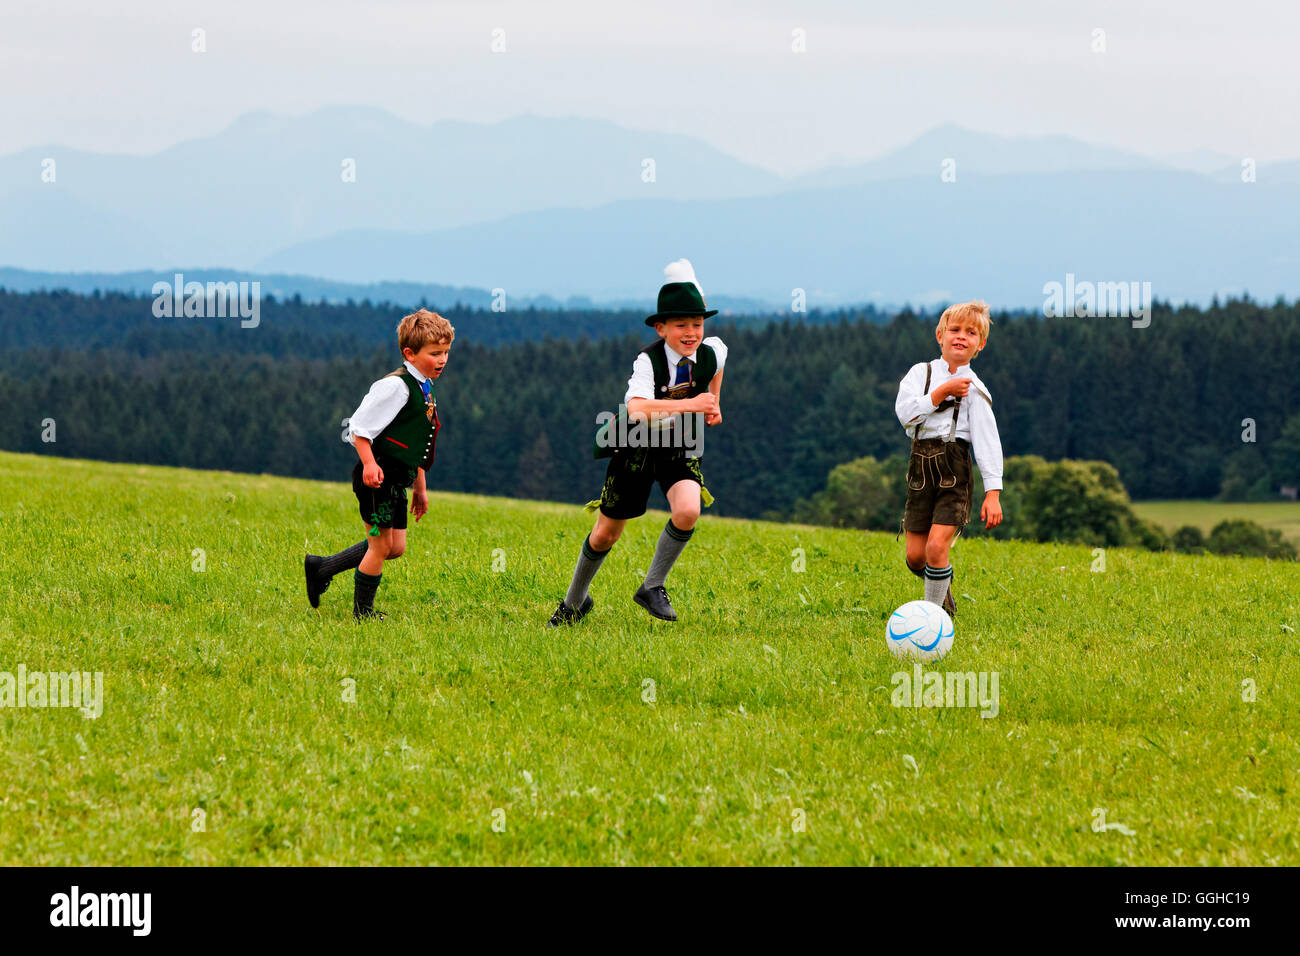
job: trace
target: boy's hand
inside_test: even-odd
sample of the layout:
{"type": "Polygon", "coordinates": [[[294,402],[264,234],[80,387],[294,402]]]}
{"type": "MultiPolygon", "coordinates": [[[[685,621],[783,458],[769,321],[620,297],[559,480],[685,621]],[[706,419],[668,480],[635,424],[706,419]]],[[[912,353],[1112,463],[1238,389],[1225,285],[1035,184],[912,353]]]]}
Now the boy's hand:
{"type": "Polygon", "coordinates": [[[719,409],[719,411],[712,413],[705,414],[705,422],[707,426],[711,426],[719,424],[722,420],[722,415],[719,409]]]}
{"type": "Polygon", "coordinates": [[[952,379],[935,389],[931,394],[931,403],[937,407],[946,397],[964,397],[968,394],[972,380],[968,377],[960,377],[952,379]]]}
{"type": "Polygon", "coordinates": [[[980,513],[980,518],[986,522],[986,529],[992,529],[1001,523],[1003,515],[1000,503],[1000,494],[998,490],[987,491],[980,513]]]}
{"type": "Polygon", "coordinates": [[[424,468],[417,468],[413,486],[413,490],[410,513],[414,515],[417,522],[428,512],[428,505],[427,486],[424,468]]]}
{"type": "Polygon", "coordinates": [[[373,462],[363,465],[363,483],[368,486],[374,488],[379,488],[383,481],[383,472],[378,464],[373,462]]]}
{"type": "Polygon", "coordinates": [[[720,415],[718,400],[716,396],[710,391],[705,391],[689,402],[690,406],[689,411],[706,414],[706,422],[708,416],[715,415],[720,415]]]}

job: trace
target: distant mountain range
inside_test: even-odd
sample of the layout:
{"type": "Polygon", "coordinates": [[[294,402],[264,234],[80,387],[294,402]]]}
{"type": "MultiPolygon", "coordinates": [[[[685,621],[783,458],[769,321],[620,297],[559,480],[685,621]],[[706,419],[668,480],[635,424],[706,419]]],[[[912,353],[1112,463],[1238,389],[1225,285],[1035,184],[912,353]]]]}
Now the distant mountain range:
{"type": "Polygon", "coordinates": [[[580,300],[644,307],[653,298],[663,263],[683,255],[693,259],[710,302],[742,310],[788,308],[801,288],[810,308],[864,301],[923,304],[977,294],[1009,307],[1036,305],[1043,284],[1072,272],[1082,279],[1150,281],[1159,298],[1199,300],[1218,292],[1248,291],[1260,298],[1300,294],[1300,246],[1292,227],[1300,211],[1300,160],[1259,166],[1254,184],[1241,182],[1241,161],[1205,151],[1156,159],[1058,136],[1007,138],[945,125],[878,159],[785,178],[737,160],[691,137],[630,130],[605,121],[522,117],[493,124],[442,122],[422,127],[372,108],[346,107],[293,118],[251,113],[217,135],[144,156],[92,154],[59,147],[28,149],[0,160],[0,263],[29,273],[0,273],[7,288],[52,281],[50,273],[111,273],[99,287],[135,288],[176,271],[237,279],[232,270],[264,276],[263,285],[310,297],[479,302],[499,287],[517,304],[580,300]]]}
{"type": "MultiPolygon", "coordinates": [[[[497,303],[491,289],[400,281],[357,283],[322,279],[315,276],[204,268],[115,272],[48,272],[0,267],[0,289],[18,293],[58,290],[87,294],[97,291],[147,295],[159,281],[174,285],[176,273],[182,274],[184,282],[260,282],[261,295],[284,299],[297,295],[306,301],[333,303],[369,301],[413,308],[421,304],[438,307],[462,306],[489,310],[497,303]]],[[[504,304],[511,309],[542,308],[652,310],[656,288],[652,288],[646,296],[596,301],[586,296],[570,296],[562,299],[546,295],[516,297],[509,294],[504,304]]],[[[720,309],[724,314],[753,315],[789,311],[789,304],[723,294],[710,296],[710,306],[720,309]]]]}

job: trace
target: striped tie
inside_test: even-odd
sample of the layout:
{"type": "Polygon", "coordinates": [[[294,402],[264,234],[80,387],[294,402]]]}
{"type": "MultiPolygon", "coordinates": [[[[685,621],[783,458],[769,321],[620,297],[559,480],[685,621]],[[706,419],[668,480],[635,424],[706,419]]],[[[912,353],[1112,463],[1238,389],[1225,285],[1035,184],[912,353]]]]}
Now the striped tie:
{"type": "Polygon", "coordinates": [[[692,381],[691,366],[689,359],[682,357],[677,364],[676,377],[673,384],[675,385],[688,384],[692,381]]]}

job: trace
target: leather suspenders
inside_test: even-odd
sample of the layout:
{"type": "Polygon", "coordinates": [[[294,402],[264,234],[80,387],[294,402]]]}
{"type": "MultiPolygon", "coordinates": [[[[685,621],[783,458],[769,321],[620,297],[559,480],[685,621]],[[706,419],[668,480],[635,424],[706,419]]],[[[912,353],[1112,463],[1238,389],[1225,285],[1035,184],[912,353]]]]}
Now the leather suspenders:
{"type": "MultiPolygon", "coordinates": [[[[935,412],[943,411],[952,406],[953,412],[949,433],[945,441],[950,442],[954,440],[956,431],[961,399],[948,398],[935,408],[935,412]]],[[[923,394],[929,395],[932,372],[931,363],[926,362],[926,376],[923,394]]],[[[918,440],[923,421],[914,426],[913,439],[918,440]]]]}

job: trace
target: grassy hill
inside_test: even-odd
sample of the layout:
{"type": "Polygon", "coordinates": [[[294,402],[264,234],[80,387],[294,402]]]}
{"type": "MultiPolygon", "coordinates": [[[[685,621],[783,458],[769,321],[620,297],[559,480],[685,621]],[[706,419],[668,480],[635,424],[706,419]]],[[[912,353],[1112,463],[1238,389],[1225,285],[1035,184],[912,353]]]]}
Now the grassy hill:
{"type": "Polygon", "coordinates": [[[1277,528],[1284,538],[1300,547],[1300,504],[1286,501],[1268,502],[1229,502],[1190,500],[1173,501],[1141,501],[1133,503],[1133,509],[1140,516],[1154,521],[1167,531],[1172,532],[1185,525],[1197,526],[1207,536],[1215,525],[1226,519],[1244,519],[1256,522],[1266,528],[1277,528]]]}
{"type": "Polygon", "coordinates": [[[953,652],[927,670],[999,673],[999,710],[892,707],[893,674],[913,672],[884,649],[885,617],[920,591],[891,535],[705,518],[669,585],[681,622],[653,622],[630,600],[664,516],[633,523],[594,584],[595,611],[581,627],[556,633],[541,627],[562,594],[590,518],[575,507],[435,494],[430,515],[411,530],[409,553],[386,572],[378,603],[389,621],[361,626],[350,617],[350,580],[338,580],[315,612],[302,596],[301,553],[334,551],[360,538],[354,501],[346,485],[0,454],[0,671],[103,671],[103,715],[89,720],[73,709],[0,708],[0,864],[804,863],[809,864],[1295,864],[1300,858],[1295,822],[1300,658],[1294,565],[1111,550],[1100,573],[1088,548],[965,540],[955,550],[960,609],[953,652]]]}

